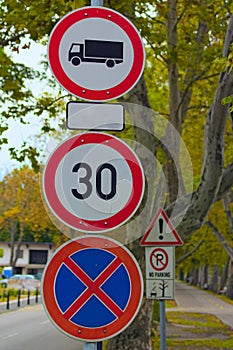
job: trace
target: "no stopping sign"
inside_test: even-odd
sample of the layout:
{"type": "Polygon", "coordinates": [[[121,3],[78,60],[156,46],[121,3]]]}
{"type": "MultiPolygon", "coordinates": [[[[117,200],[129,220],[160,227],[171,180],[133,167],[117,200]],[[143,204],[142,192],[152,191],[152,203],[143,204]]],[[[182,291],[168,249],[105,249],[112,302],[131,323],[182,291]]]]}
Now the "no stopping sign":
{"type": "Polygon", "coordinates": [[[75,240],[67,242],[59,248],[47,265],[42,280],[42,288],[43,304],[48,315],[51,320],[58,328],[62,332],[74,338],[86,341],[99,341],[113,337],[125,329],[132,322],[140,308],[143,294],[143,280],[140,268],[134,256],[123,246],[114,240],[99,236],[86,235],[75,240]]]}
{"type": "Polygon", "coordinates": [[[129,146],[124,142],[117,138],[107,134],[91,132],[90,133],[80,134],[73,137],[60,144],[51,155],[47,162],[44,171],[42,183],[44,196],[50,209],[56,217],[67,225],[75,229],[85,232],[102,232],[111,230],[121,225],[131,217],[135,212],[140,204],[144,191],[144,176],[141,164],[137,156],[129,146]]]}

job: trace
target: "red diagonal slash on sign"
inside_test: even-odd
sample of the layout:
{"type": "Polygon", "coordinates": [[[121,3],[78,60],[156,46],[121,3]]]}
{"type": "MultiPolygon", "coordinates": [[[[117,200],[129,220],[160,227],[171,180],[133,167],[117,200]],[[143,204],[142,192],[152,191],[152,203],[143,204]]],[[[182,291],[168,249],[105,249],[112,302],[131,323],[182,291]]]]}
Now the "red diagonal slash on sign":
{"type": "Polygon", "coordinates": [[[156,248],[151,252],[150,259],[150,263],[153,269],[154,269],[157,271],[161,271],[165,269],[167,267],[169,258],[167,253],[165,249],[160,248],[156,248]]]}
{"type": "Polygon", "coordinates": [[[121,309],[109,296],[100,289],[100,286],[109,278],[112,273],[118,269],[122,262],[118,257],[112,261],[100,275],[93,281],[69,256],[64,261],[65,265],[70,269],[72,273],[76,275],[78,279],[82,281],[87,287],[87,288],[72,304],[66,311],[63,316],[67,319],[70,319],[84,304],[94,293],[104,304],[107,307],[119,318],[123,313],[121,309]]]}

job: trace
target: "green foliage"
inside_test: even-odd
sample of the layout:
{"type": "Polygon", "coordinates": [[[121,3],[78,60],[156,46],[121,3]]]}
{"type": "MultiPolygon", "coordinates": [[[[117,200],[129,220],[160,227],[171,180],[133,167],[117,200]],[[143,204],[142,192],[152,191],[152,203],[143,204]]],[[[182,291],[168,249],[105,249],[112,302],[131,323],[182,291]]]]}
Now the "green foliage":
{"type": "MultiPolygon", "coordinates": [[[[204,241],[197,250],[189,257],[179,264],[179,268],[183,269],[186,272],[190,271],[195,263],[196,267],[207,266],[212,267],[215,265],[219,267],[223,271],[228,255],[220,244],[210,228],[204,225],[192,235],[188,241],[181,247],[176,249],[176,257],[182,256],[185,252],[190,251],[202,240],[204,241]]],[[[230,229],[229,223],[223,206],[222,201],[217,201],[212,207],[210,211],[206,220],[211,222],[217,227],[221,233],[225,238],[229,246],[233,247],[232,237],[232,233],[230,229]]]]}
{"type": "MultiPolygon", "coordinates": [[[[212,349],[231,349],[233,345],[233,337],[230,328],[225,325],[217,318],[213,315],[200,313],[196,314],[195,313],[175,312],[167,312],[166,316],[168,321],[167,326],[167,332],[169,332],[166,341],[169,349],[197,349],[201,350],[212,349]],[[171,332],[169,331],[169,327],[173,327],[171,332]]],[[[154,350],[159,349],[158,337],[152,337],[152,345],[154,350]]]]}

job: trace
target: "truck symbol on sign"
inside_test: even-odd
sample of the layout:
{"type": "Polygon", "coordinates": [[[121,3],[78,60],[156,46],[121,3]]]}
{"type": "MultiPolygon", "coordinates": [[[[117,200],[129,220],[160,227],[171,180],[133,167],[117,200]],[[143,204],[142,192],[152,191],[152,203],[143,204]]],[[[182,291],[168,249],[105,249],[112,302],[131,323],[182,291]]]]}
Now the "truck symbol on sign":
{"type": "Polygon", "coordinates": [[[68,57],[68,61],[72,63],[74,66],[78,66],[82,62],[105,63],[107,67],[112,68],[116,65],[123,62],[123,42],[113,41],[93,40],[89,39],[85,39],[83,43],[72,43],[72,44],[69,50],[68,57]]]}

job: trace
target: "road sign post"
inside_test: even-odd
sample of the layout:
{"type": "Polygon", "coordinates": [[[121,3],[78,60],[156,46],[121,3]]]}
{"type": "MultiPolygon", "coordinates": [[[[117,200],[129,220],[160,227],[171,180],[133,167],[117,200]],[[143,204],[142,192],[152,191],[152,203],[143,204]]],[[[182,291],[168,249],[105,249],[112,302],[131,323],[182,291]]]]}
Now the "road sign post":
{"type": "MultiPolygon", "coordinates": [[[[67,248],[80,241],[67,244],[65,249],[61,248],[52,260],[46,269],[43,280],[44,304],[51,318],[69,335],[85,340],[84,350],[102,350],[101,340],[111,337],[127,327],[131,319],[135,317],[141,302],[143,286],[141,275],[135,260],[129,253],[112,241],[105,241],[104,247],[98,247],[103,238],[89,236],[82,238],[81,247],[63,260],[67,248]],[[111,271],[111,275],[98,271],[101,275],[92,276],[96,266],[104,265],[98,254],[107,256],[106,269],[111,271]],[[76,283],[76,288],[70,287],[68,295],[63,295],[61,283],[67,277],[66,287],[76,283]],[[89,239],[96,243],[90,248],[89,242],[84,253],[82,243],[89,239]],[[83,264],[89,265],[97,259],[98,264],[83,272],[83,264]],[[112,254],[116,258],[114,264],[108,262],[112,254]],[[80,293],[73,302],[69,305],[74,293],[80,293]],[[61,249],[63,253],[59,268],[58,259],[61,249]],[[91,254],[86,261],[83,257],[87,252],[91,254]],[[73,261],[73,255],[79,255],[78,261],[73,261]],[[89,315],[94,305],[95,315],[89,315]],[[121,289],[116,296],[116,291],[120,285],[121,289]],[[122,264],[115,266],[115,264],[122,260],[122,264]],[[122,280],[126,284],[122,290],[122,280]],[[106,248],[110,245],[113,251],[106,248]],[[81,267],[79,266],[81,253],[81,267]],[[53,274],[57,268],[56,276],[53,274]],[[116,282],[120,276],[120,281],[116,282]]],[[[110,231],[121,225],[133,216],[141,202],[144,191],[144,176],[142,167],[135,153],[122,141],[109,135],[97,133],[86,133],[65,141],[52,153],[45,167],[43,178],[43,192],[49,208],[57,218],[67,226],[86,233],[98,233],[110,231]]],[[[58,22],[51,33],[48,46],[48,59],[51,70],[60,85],[73,95],[87,101],[100,102],[116,99],[131,90],[139,80],[143,72],[145,61],[145,53],[143,43],[138,31],[128,19],[116,11],[103,7],[103,0],[91,0],[91,7],[80,8],[69,13],[58,22]]],[[[74,102],[67,107],[67,127],[73,129],[122,131],[124,124],[124,111],[119,113],[119,106],[99,105],[86,113],[90,106],[86,104],[86,112],[74,102]],[[107,120],[105,115],[110,116],[107,120]]]]}
{"type": "MultiPolygon", "coordinates": [[[[85,342],[84,345],[84,350],[102,350],[102,342],[95,343],[91,343],[85,342]]],[[[91,6],[103,6],[103,0],[91,0],[91,6]]]]}
{"type": "Polygon", "coordinates": [[[103,6],[103,0],[91,0],[91,6],[103,6]]]}
{"type": "Polygon", "coordinates": [[[161,207],[155,215],[140,242],[140,246],[145,246],[146,260],[146,297],[149,299],[156,299],[160,300],[160,350],[166,350],[166,325],[165,304],[165,300],[170,299],[174,299],[174,289],[175,267],[175,246],[179,246],[183,244],[182,240],[170,221],[165,212],[161,207]]]}

